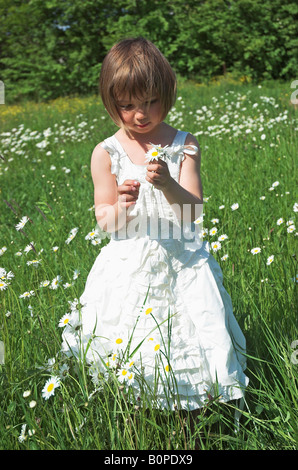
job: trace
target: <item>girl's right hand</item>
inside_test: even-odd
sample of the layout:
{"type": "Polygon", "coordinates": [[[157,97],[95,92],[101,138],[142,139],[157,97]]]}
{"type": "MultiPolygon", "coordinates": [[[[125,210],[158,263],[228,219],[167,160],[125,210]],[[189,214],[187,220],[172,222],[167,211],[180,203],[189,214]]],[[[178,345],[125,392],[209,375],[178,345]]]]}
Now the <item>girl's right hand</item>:
{"type": "Polygon", "coordinates": [[[117,187],[118,196],[118,200],[122,208],[127,209],[131,206],[135,204],[138,198],[139,194],[139,190],[140,184],[138,181],[132,180],[125,180],[123,184],[117,187]]]}

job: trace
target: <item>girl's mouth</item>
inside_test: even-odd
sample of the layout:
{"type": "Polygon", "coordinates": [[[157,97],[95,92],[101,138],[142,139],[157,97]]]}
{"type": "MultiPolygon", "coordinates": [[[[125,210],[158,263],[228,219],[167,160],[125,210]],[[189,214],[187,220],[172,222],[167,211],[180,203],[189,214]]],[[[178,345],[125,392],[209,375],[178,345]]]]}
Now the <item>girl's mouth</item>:
{"type": "Polygon", "coordinates": [[[137,127],[142,128],[144,128],[148,126],[149,122],[145,124],[137,124],[137,127]]]}

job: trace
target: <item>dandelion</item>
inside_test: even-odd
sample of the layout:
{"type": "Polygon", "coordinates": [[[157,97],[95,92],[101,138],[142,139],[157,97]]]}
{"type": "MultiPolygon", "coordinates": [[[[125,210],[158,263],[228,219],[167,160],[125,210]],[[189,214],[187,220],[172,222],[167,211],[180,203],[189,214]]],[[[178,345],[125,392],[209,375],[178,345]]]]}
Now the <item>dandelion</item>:
{"type": "Polygon", "coordinates": [[[221,244],[218,240],[217,242],[213,242],[211,243],[211,247],[214,252],[218,251],[221,247],[221,244]]]}
{"type": "Polygon", "coordinates": [[[253,255],[257,254],[261,252],[261,248],[257,247],[256,247],[252,249],[251,248],[251,252],[253,255]]]}
{"type": "Polygon", "coordinates": [[[238,209],[239,208],[239,204],[238,203],[234,203],[231,207],[232,210],[234,211],[238,209]]]}
{"type": "Polygon", "coordinates": [[[47,381],[42,391],[42,395],[45,400],[47,400],[55,393],[55,389],[60,386],[60,381],[59,377],[54,376],[47,380],[47,381]]]}
{"type": "Polygon", "coordinates": [[[17,231],[21,230],[29,220],[30,219],[26,216],[23,216],[21,220],[15,227],[17,231]]]}
{"type": "Polygon", "coordinates": [[[267,260],[266,264],[269,265],[274,261],[274,255],[272,255],[268,257],[267,260]]]}

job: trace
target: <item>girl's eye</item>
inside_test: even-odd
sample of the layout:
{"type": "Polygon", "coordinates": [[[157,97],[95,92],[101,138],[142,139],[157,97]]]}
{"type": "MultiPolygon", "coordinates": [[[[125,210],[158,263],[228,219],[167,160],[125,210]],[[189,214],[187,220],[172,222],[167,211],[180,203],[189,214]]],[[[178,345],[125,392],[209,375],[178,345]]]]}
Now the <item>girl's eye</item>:
{"type": "Polygon", "coordinates": [[[132,105],[130,104],[126,105],[119,105],[119,108],[123,110],[130,110],[132,109],[132,105]]]}

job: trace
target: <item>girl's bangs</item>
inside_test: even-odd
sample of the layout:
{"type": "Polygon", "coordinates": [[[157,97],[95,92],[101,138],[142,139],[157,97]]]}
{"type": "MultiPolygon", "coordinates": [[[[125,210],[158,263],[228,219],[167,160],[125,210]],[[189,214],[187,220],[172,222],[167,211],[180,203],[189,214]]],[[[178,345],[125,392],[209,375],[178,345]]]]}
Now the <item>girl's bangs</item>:
{"type": "Polygon", "coordinates": [[[154,83],[153,84],[152,76],[148,75],[147,71],[139,67],[130,67],[124,72],[123,69],[117,78],[118,73],[114,77],[112,88],[112,95],[115,102],[127,95],[129,96],[129,99],[133,98],[138,100],[149,99],[155,94],[159,94],[154,83]]]}

